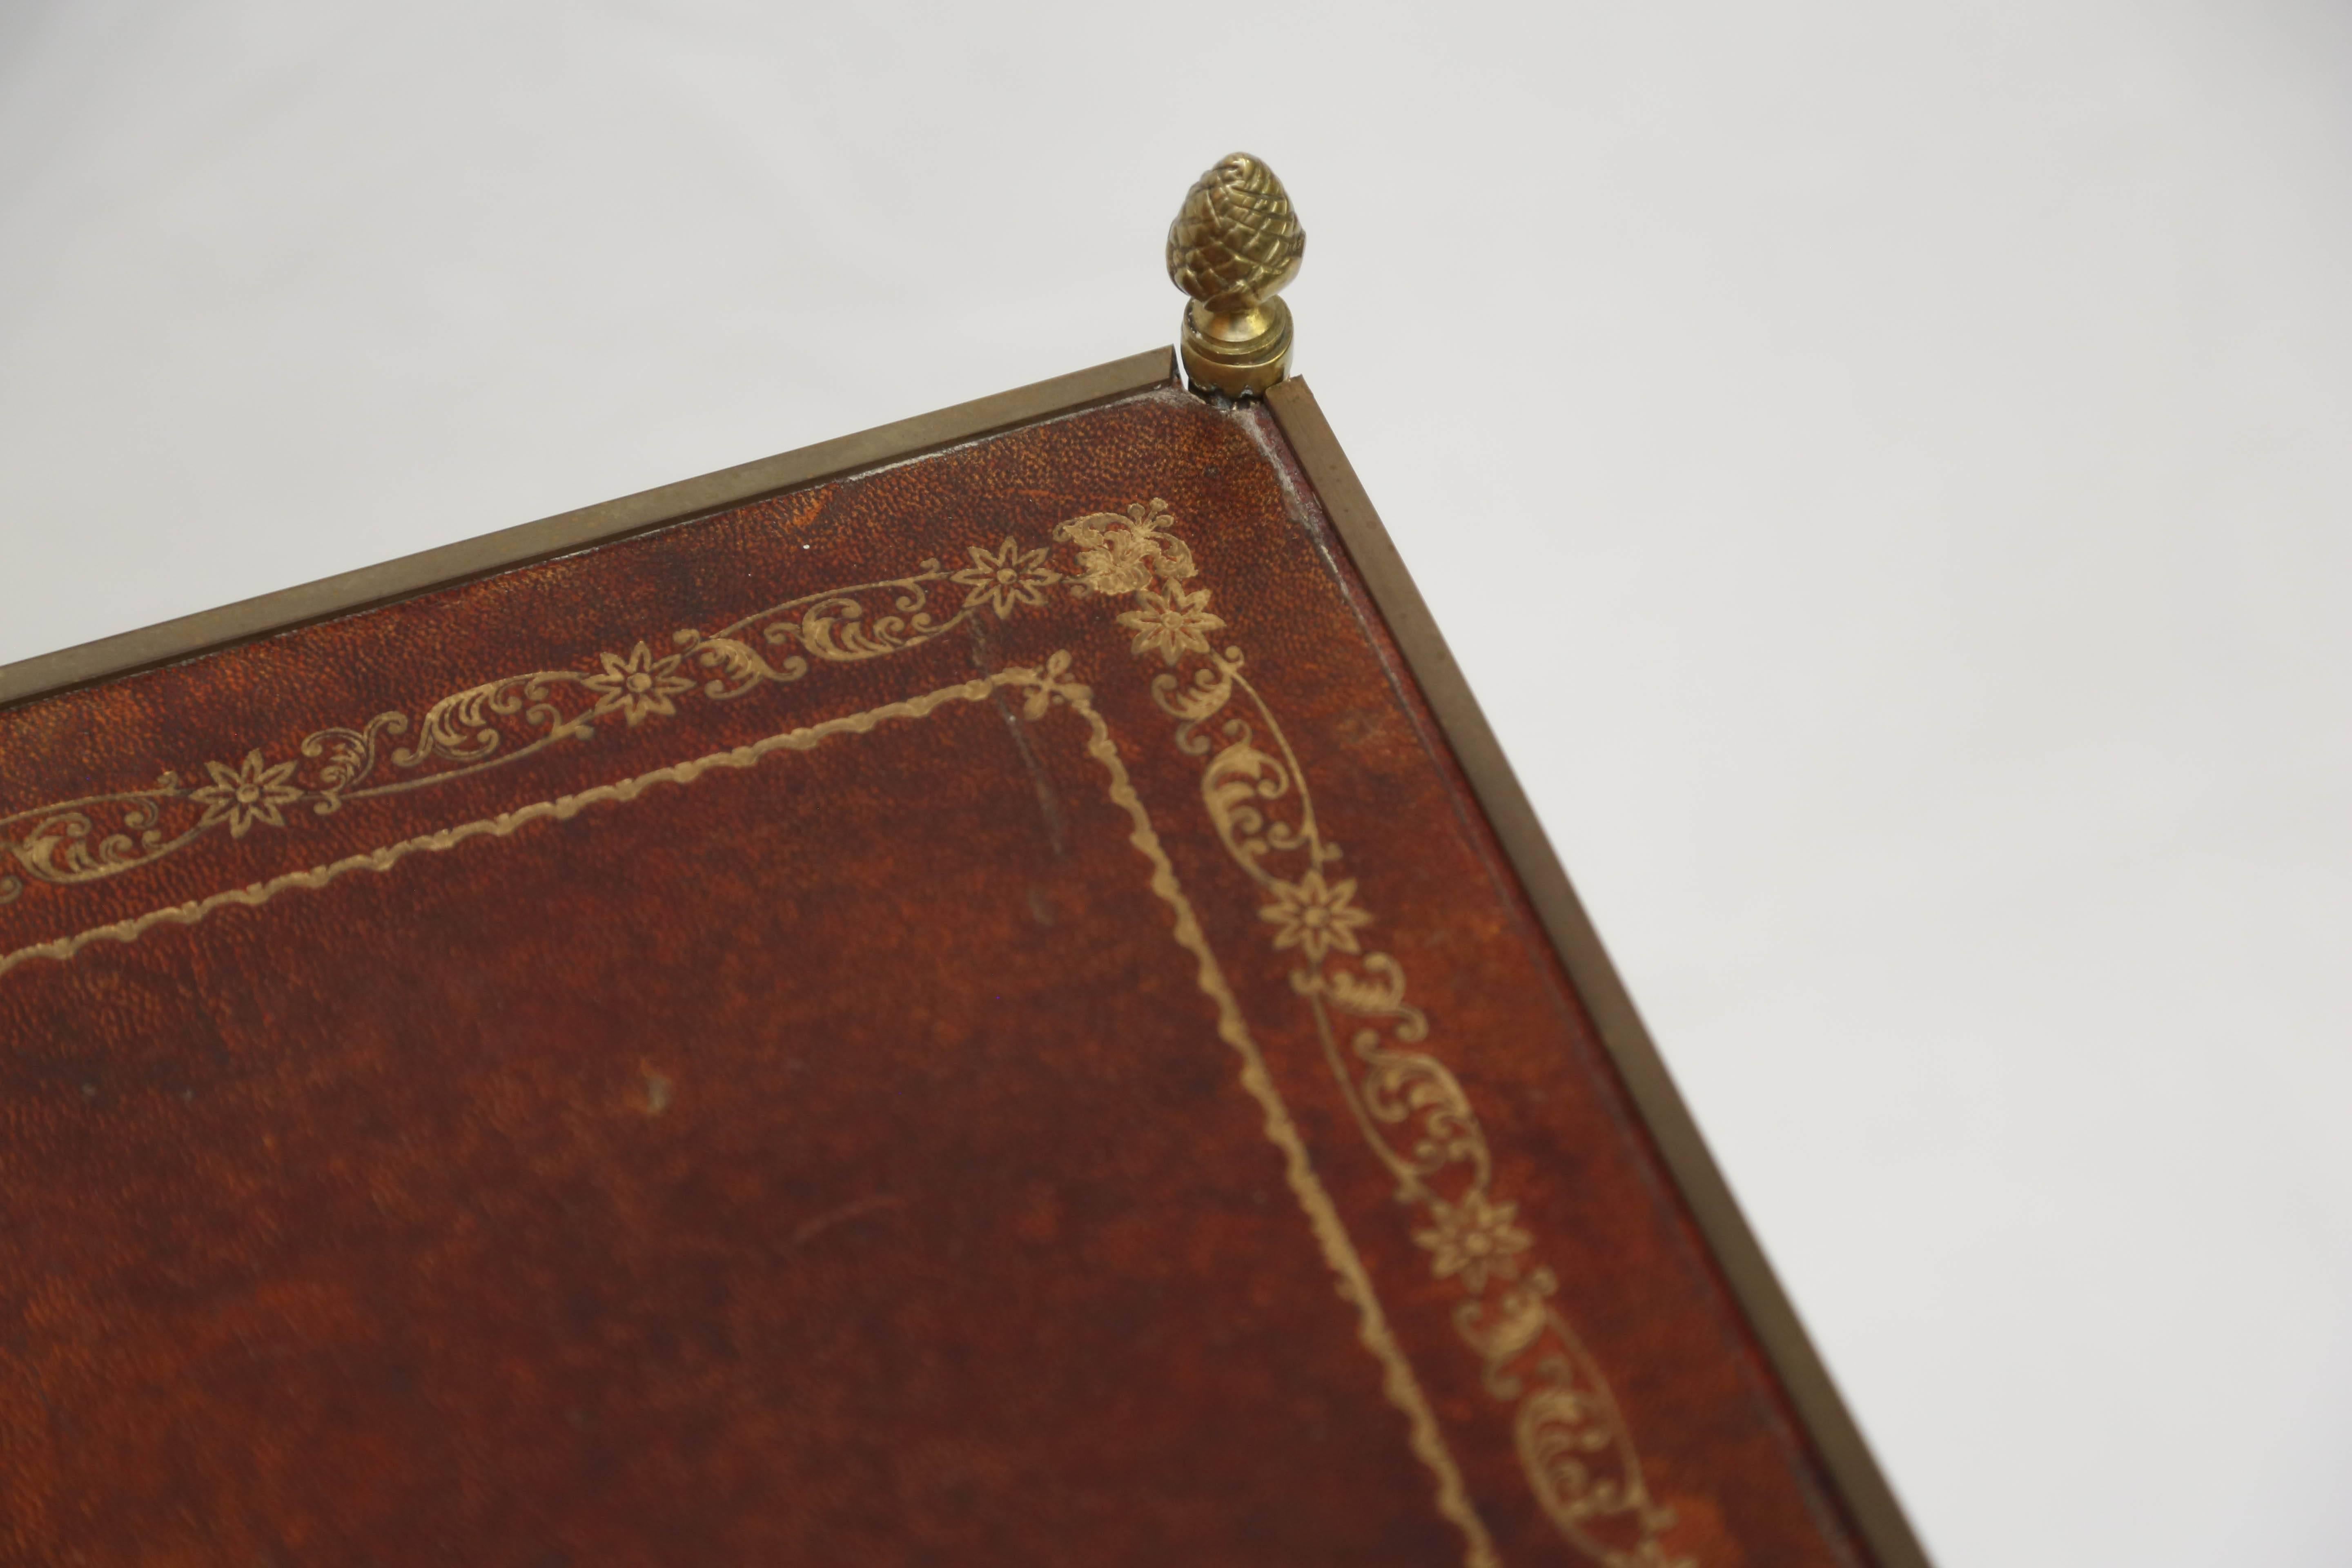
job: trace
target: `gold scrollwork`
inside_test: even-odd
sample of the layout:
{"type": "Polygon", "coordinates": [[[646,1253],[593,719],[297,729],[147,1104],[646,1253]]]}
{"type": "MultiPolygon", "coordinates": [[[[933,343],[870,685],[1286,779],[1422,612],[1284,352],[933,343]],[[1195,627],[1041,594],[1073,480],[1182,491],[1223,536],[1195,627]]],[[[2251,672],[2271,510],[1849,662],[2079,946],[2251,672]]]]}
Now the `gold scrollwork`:
{"type": "Polygon", "coordinates": [[[307,735],[280,761],[255,748],[238,763],[203,763],[206,783],[191,787],[173,771],[146,788],[112,792],[0,816],[0,904],[20,896],[30,884],[84,884],[147,867],[221,828],[237,839],[257,827],[284,828],[294,807],[330,816],[352,801],[418,789],[523,760],[567,740],[585,741],[609,721],[629,726],[677,713],[677,700],[697,692],[711,701],[737,699],[765,685],[800,680],[816,664],[845,664],[896,654],[931,641],[985,609],[1003,618],[1022,605],[1036,606],[1061,574],[1045,564],[1045,548],[1024,552],[1008,537],[997,550],[971,547],[971,566],[951,574],[929,559],[910,575],[800,596],[707,634],[690,627],[675,631],[665,654],[640,640],[625,652],[601,651],[593,669],[541,669],[499,678],[439,698],[414,719],[400,710],[378,714],[360,726],[328,728],[307,735]],[[930,593],[941,582],[969,589],[957,608],[941,617],[930,610],[930,593]]]}
{"type": "Polygon", "coordinates": [[[1412,1239],[1427,1252],[1432,1273],[1464,1292],[1454,1312],[1457,1332],[1482,1361],[1486,1389],[1512,1406],[1517,1451],[1533,1492],[1565,1539],[1604,1568],[1687,1568],[1660,1541],[1674,1517],[1649,1494],[1633,1437],[1596,1362],[1552,1301],[1557,1277],[1532,1260],[1535,1246],[1513,1203],[1496,1195],[1491,1150],[1478,1117],[1455,1074],[1420,1047],[1430,1033],[1426,1016],[1405,1000],[1406,973],[1391,954],[1365,951],[1360,933],[1374,921],[1353,879],[1334,874],[1342,851],[1324,836],[1307,776],[1270,704],[1246,676],[1239,647],[1215,647],[1208,634],[1221,629],[1192,552],[1175,538],[1162,500],[1093,515],[1063,523],[1057,535],[1079,552],[1075,582],[1088,592],[1141,605],[1118,620],[1137,632],[1134,650],[1172,666],[1153,677],[1152,694],[1175,723],[1178,747],[1203,760],[1200,788],[1208,816],[1227,853],[1268,900],[1258,911],[1273,948],[1297,960],[1291,985],[1309,1005],[1328,1063],[1368,1145],[1393,1179],[1396,1200],[1418,1214],[1412,1239]]]}

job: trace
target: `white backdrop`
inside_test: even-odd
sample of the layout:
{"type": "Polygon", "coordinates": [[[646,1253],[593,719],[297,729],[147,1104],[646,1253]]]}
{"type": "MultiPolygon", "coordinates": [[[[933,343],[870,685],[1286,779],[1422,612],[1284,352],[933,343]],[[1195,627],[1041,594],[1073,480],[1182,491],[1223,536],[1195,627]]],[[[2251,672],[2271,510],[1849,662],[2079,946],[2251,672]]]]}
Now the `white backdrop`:
{"type": "Polygon", "coordinates": [[[2352,1562],[2352,8],[2321,0],[2083,0],[1262,6],[1166,6],[196,3],[0,0],[0,655],[13,659],[1075,369],[1170,340],[1181,302],[1159,271],[1161,233],[1190,178],[1236,146],[1264,154],[1289,184],[1314,241],[1293,300],[1307,373],[1467,668],[1756,1224],[1921,1529],[1946,1568],[2352,1562]]]}

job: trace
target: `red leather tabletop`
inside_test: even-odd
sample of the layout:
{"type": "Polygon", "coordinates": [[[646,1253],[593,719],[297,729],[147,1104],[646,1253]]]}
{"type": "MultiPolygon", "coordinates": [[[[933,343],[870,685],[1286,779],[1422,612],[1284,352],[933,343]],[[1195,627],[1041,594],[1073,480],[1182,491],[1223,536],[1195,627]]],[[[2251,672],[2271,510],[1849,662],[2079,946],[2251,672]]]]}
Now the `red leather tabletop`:
{"type": "Polygon", "coordinates": [[[0,1542],[10,1563],[112,1565],[1167,1564],[1844,1564],[1864,1560],[1396,652],[1270,416],[1162,390],[0,713],[0,1542]]]}

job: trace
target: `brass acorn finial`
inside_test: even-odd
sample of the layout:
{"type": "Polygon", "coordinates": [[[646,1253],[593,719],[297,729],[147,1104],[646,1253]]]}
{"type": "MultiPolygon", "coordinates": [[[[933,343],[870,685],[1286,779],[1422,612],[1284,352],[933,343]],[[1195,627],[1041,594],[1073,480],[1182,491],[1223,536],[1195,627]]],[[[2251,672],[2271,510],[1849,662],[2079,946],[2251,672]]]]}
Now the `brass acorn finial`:
{"type": "Polygon", "coordinates": [[[1171,279],[1192,299],[1184,318],[1181,346],[1188,377],[1195,386],[1237,397],[1265,392],[1286,374],[1293,341],[1289,308],[1275,296],[1297,276],[1307,238],[1285,188],[1263,161],[1238,152],[1221,161],[1194,183],[1169,232],[1166,255],[1171,279]]]}

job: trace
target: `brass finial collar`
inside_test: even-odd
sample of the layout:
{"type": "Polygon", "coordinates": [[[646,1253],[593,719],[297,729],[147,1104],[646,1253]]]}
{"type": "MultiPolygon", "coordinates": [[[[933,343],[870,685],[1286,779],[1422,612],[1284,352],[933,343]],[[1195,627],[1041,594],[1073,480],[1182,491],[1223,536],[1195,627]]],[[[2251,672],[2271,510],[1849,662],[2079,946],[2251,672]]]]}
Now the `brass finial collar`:
{"type": "Polygon", "coordinates": [[[1238,152],[1221,161],[1195,181],[1168,234],[1167,262],[1171,280],[1191,298],[1181,330],[1181,348],[1188,378],[1196,388],[1238,397],[1261,394],[1285,377],[1293,344],[1290,311],[1276,295],[1297,276],[1307,237],[1283,185],[1261,160],[1238,152]]]}

